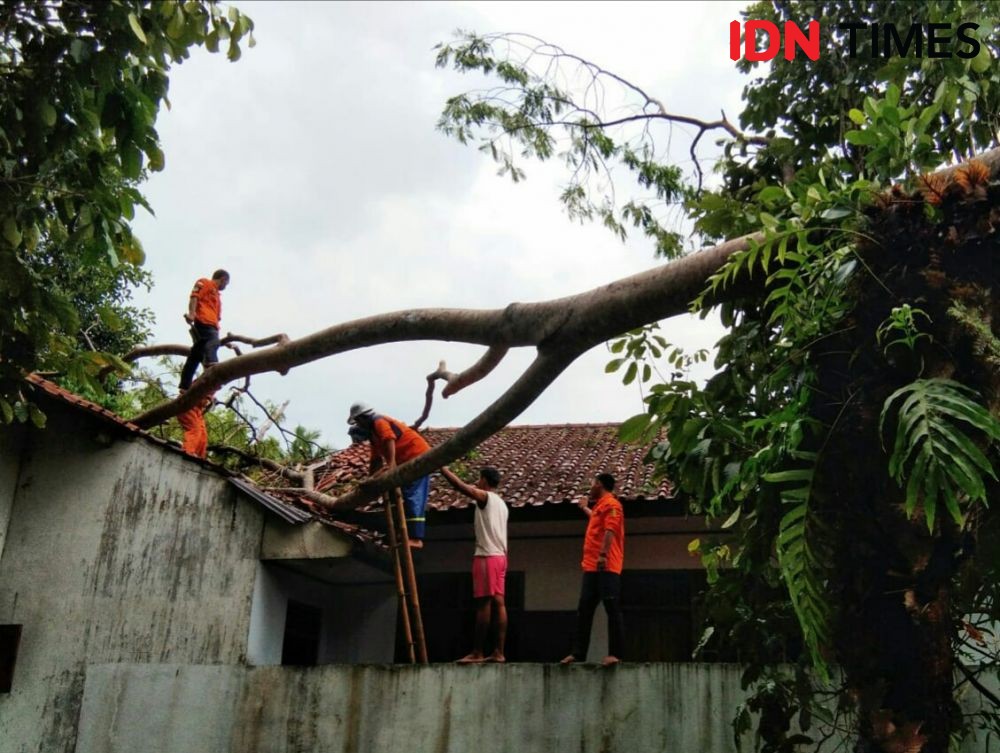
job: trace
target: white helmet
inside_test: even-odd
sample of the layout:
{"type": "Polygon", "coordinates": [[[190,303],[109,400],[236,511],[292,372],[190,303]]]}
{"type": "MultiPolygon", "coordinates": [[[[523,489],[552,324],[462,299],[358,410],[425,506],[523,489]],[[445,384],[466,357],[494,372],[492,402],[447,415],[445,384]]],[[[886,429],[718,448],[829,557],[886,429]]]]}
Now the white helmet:
{"type": "Polygon", "coordinates": [[[350,408],[348,422],[350,424],[354,424],[357,417],[364,415],[366,416],[374,414],[374,410],[365,403],[361,402],[353,404],[350,408]]]}

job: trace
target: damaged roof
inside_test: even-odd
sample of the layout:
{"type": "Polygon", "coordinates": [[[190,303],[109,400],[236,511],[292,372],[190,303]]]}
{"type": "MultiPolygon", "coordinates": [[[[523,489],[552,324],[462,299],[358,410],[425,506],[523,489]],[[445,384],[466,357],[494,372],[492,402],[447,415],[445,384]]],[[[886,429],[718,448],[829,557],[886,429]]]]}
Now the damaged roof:
{"type": "Polygon", "coordinates": [[[168,451],[181,455],[187,460],[215,472],[224,477],[245,495],[289,523],[296,524],[317,520],[333,528],[366,547],[384,548],[382,534],[348,522],[334,519],[320,510],[307,505],[292,505],[286,500],[280,500],[223,466],[206,459],[199,458],[183,451],[177,444],[153,435],[108,409],[71,392],[36,374],[30,374],[25,379],[37,392],[49,398],[96,417],[104,423],[153,443],[168,451]]]}
{"type": "MultiPolygon", "coordinates": [[[[652,467],[644,462],[650,447],[622,443],[618,438],[619,423],[508,426],[449,467],[471,482],[480,466],[495,466],[503,476],[499,493],[512,508],[530,509],[572,502],[587,492],[596,473],[611,472],[617,479],[616,494],[623,502],[663,503],[676,497],[670,481],[652,479],[652,467]]],[[[78,396],[37,375],[29,375],[26,380],[44,394],[163,447],[224,476],[245,495],[289,523],[299,524],[314,520],[334,528],[367,548],[385,548],[384,534],[348,512],[346,521],[306,498],[276,473],[263,470],[256,484],[218,464],[189,455],[176,444],[153,435],[107,409],[78,396]]],[[[329,496],[337,496],[368,474],[369,450],[367,442],[338,451],[313,468],[315,490],[329,496]]],[[[439,513],[467,509],[473,502],[453,489],[438,475],[432,480],[428,508],[439,513]]],[[[421,431],[431,446],[437,446],[454,435],[458,428],[440,428],[421,431]]],[[[381,501],[375,501],[354,512],[371,513],[381,510],[381,501]]]]}
{"type": "MultiPolygon", "coordinates": [[[[618,439],[619,423],[510,426],[502,429],[461,460],[451,463],[451,469],[472,482],[481,466],[495,466],[503,476],[499,493],[512,508],[535,507],[571,502],[587,493],[595,474],[602,472],[612,473],[617,479],[616,496],[625,501],[666,501],[674,498],[674,489],[668,481],[653,481],[653,467],[643,462],[650,447],[625,444],[618,439]]],[[[369,449],[366,443],[352,446],[331,455],[323,465],[314,466],[315,490],[330,496],[338,496],[368,473],[369,449]]],[[[434,477],[427,507],[440,512],[466,508],[473,502],[454,490],[441,477],[434,477]]],[[[456,428],[426,429],[421,432],[431,446],[437,446],[455,434],[456,428]]],[[[369,511],[381,508],[377,502],[359,509],[369,511]]]]}

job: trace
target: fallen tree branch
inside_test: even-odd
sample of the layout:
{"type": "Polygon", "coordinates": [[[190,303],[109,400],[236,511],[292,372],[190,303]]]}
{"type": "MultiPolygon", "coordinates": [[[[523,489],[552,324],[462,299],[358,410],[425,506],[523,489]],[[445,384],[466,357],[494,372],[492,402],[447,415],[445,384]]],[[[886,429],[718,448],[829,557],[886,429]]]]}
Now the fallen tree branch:
{"type": "MultiPolygon", "coordinates": [[[[459,341],[499,348],[535,346],[539,352],[537,358],[512,387],[482,413],[441,445],[390,472],[364,482],[355,490],[335,499],[329,507],[353,508],[395,486],[402,485],[456,459],[517,417],[573,360],[588,349],[630,329],[686,312],[690,301],[705,289],[706,282],[733,254],[747,249],[750,242],[765,238],[759,233],[725,242],[655,268],[576,295],[535,303],[513,303],[505,308],[492,310],[422,309],[393,312],[336,325],[307,336],[229,360],[209,368],[184,394],[137,417],[133,422],[144,428],[152,427],[196,404],[204,395],[223,384],[256,373],[290,368],[343,352],[385,343],[418,340],[459,341]]],[[[761,281],[741,276],[710,298],[708,303],[719,303],[758,291],[761,281]]],[[[1000,147],[978,156],[994,178],[1000,173],[1000,147]]],[[[941,169],[937,174],[947,181],[958,166],[941,169]]]]}
{"type": "Polygon", "coordinates": [[[267,458],[261,457],[242,449],[228,445],[209,445],[209,451],[224,454],[234,455],[249,463],[254,464],[279,474],[283,477],[303,484],[306,474],[267,458]]]}
{"type": "MultiPolygon", "coordinates": [[[[171,344],[158,344],[160,345],[141,346],[132,349],[121,358],[125,363],[132,363],[143,358],[169,356],[187,357],[190,352],[191,345],[171,344]]],[[[240,356],[241,352],[233,344],[238,343],[251,345],[254,349],[270,345],[281,345],[291,340],[286,333],[279,333],[263,338],[256,339],[232,333],[228,333],[220,342],[220,346],[230,347],[240,356]]],[[[113,371],[115,367],[107,366],[99,372],[98,378],[103,379],[113,371]]]]}
{"type": "Polygon", "coordinates": [[[538,356],[515,383],[498,399],[446,441],[414,459],[400,465],[392,471],[379,474],[362,482],[349,492],[326,503],[320,502],[328,510],[343,510],[352,509],[374,499],[392,488],[402,486],[414,479],[424,476],[457,459],[508,424],[529,406],[583,351],[575,349],[555,351],[540,350],[538,356]]]}
{"type": "MultiPolygon", "coordinates": [[[[725,242],[663,265],[574,296],[533,303],[513,303],[502,309],[415,309],[382,314],[337,325],[297,339],[222,362],[207,369],[184,394],[137,417],[133,422],[144,428],[153,426],[196,404],[200,397],[218,386],[252,374],[290,368],[347,351],[393,342],[420,340],[456,341],[497,347],[570,347],[583,351],[629,329],[686,312],[690,301],[702,291],[706,281],[732,254],[748,248],[749,239],[762,240],[764,235],[757,234],[725,242]]],[[[726,298],[733,296],[735,288],[731,286],[721,293],[726,298]]]]}
{"type": "Polygon", "coordinates": [[[491,346],[483,356],[472,366],[449,380],[442,392],[442,397],[446,399],[457,392],[487,376],[502,360],[510,348],[503,346],[491,346]]]}
{"type": "Polygon", "coordinates": [[[427,376],[427,386],[423,411],[419,418],[411,424],[412,428],[419,429],[429,415],[433,400],[434,388],[434,382],[438,380],[447,381],[441,396],[446,399],[451,395],[480,380],[490,373],[502,360],[510,348],[503,346],[491,346],[483,356],[475,364],[459,374],[447,371],[446,363],[441,360],[437,370],[427,376]]]}

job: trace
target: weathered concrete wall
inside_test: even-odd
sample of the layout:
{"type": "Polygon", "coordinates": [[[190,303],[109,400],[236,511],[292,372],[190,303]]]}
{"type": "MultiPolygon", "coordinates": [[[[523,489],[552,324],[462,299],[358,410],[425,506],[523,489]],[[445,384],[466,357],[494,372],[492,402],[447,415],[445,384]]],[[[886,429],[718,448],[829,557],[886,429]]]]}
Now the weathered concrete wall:
{"type": "Polygon", "coordinates": [[[77,753],[307,753],[370,753],[412,751],[498,753],[547,751],[731,753],[735,750],[729,720],[741,698],[738,667],[725,665],[636,664],[605,671],[597,667],[517,664],[502,667],[438,665],[428,667],[332,666],[304,669],[281,667],[93,666],[88,669],[77,753]]]}
{"type": "Polygon", "coordinates": [[[322,619],[317,664],[346,663],[389,663],[393,662],[397,596],[391,584],[348,585],[328,583],[272,563],[259,563],[253,597],[246,663],[254,665],[281,665],[287,607],[290,599],[321,609],[322,619]]]}
{"type": "MultiPolygon", "coordinates": [[[[612,670],[582,665],[513,664],[505,666],[328,666],[315,668],[148,665],[103,665],[88,667],[76,753],[389,753],[396,751],[447,753],[534,753],[564,751],[603,753],[736,753],[730,724],[737,706],[746,696],[740,689],[740,666],[717,664],[624,664],[612,670]]],[[[985,753],[997,746],[983,734],[965,740],[962,753],[985,753]]],[[[967,714],[984,702],[978,693],[960,698],[967,714]]],[[[742,739],[742,751],[754,751],[752,735],[742,739]]],[[[998,683],[988,678],[987,685],[996,692],[998,683]]]]}
{"type": "Polygon", "coordinates": [[[245,658],[252,590],[263,526],[263,511],[237,495],[223,478],[181,457],[142,440],[100,442],[100,426],[78,413],[48,407],[49,427],[29,433],[0,567],[0,622],[24,625],[11,694],[0,695],[0,752],[74,751],[86,663],[145,662],[191,664],[236,663],[245,658]]]}
{"type": "Polygon", "coordinates": [[[23,446],[24,428],[19,425],[0,425],[0,557],[2,554],[15,494],[18,477],[23,446]]]}

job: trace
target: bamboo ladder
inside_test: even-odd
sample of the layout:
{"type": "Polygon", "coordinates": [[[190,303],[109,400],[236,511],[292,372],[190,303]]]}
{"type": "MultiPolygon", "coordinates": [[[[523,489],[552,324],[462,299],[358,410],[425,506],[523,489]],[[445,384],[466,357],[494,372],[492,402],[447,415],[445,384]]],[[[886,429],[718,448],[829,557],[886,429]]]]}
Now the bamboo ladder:
{"type": "Polygon", "coordinates": [[[394,488],[384,496],[388,540],[393,557],[394,571],[405,638],[411,663],[428,664],[427,652],[415,571],[406,522],[403,499],[399,488],[394,488]]]}

